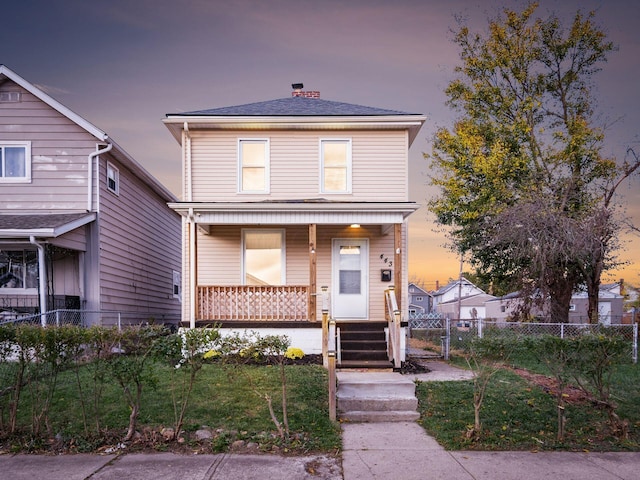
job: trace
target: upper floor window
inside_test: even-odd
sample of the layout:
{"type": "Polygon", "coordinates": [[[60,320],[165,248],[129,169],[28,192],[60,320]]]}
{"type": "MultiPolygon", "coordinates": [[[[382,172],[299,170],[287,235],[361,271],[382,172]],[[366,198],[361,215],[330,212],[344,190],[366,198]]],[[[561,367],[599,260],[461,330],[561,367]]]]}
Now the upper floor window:
{"type": "Polygon", "coordinates": [[[269,141],[266,139],[240,139],[238,144],[239,164],[239,192],[254,193],[268,193],[270,188],[269,171],[269,141]]]}
{"type": "Polygon", "coordinates": [[[31,142],[13,142],[5,141],[0,144],[0,183],[7,183],[30,182],[31,178],[31,142]]]}
{"type": "Polygon", "coordinates": [[[26,289],[38,287],[38,260],[36,251],[28,250],[2,250],[0,253],[0,289],[26,289]]]}
{"type": "Polygon", "coordinates": [[[417,296],[415,299],[415,301],[420,302],[424,301],[423,300],[423,297],[421,296],[417,296]]]}
{"type": "Polygon", "coordinates": [[[258,230],[243,230],[243,285],[285,285],[285,242],[283,230],[271,230],[262,229],[258,230]]]}
{"type": "Polygon", "coordinates": [[[108,190],[119,196],[119,169],[112,164],[108,162],[107,165],[107,186],[108,190]]]}
{"type": "Polygon", "coordinates": [[[351,193],[351,140],[345,139],[322,139],[320,147],[321,193],[351,193]]]}

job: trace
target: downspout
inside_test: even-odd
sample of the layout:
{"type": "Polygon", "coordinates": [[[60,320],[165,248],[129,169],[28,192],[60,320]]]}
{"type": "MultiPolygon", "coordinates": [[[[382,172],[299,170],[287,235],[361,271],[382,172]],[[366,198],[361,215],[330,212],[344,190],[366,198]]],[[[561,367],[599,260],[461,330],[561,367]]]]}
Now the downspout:
{"type": "Polygon", "coordinates": [[[189,229],[189,242],[188,249],[189,271],[189,312],[190,328],[195,329],[196,310],[197,294],[196,296],[197,286],[196,253],[197,245],[196,241],[197,227],[195,220],[193,208],[189,208],[189,213],[187,218],[189,229]]]}
{"type": "Polygon", "coordinates": [[[46,327],[47,297],[47,281],[46,276],[45,253],[44,246],[36,241],[35,236],[31,235],[30,238],[30,243],[35,246],[38,250],[39,285],[41,323],[42,327],[46,327]]]}
{"type": "Polygon", "coordinates": [[[184,162],[185,180],[186,184],[185,186],[186,190],[185,201],[190,202],[192,201],[192,172],[191,149],[191,139],[189,129],[188,122],[185,121],[183,127],[183,133],[184,137],[183,141],[184,157],[184,162]]]}
{"type": "Polygon", "coordinates": [[[109,152],[113,148],[113,144],[107,143],[106,147],[103,148],[89,154],[87,162],[87,167],[88,175],[87,173],[88,182],[87,205],[87,211],[91,213],[93,206],[93,198],[92,194],[93,182],[93,159],[101,154],[109,152]]]}

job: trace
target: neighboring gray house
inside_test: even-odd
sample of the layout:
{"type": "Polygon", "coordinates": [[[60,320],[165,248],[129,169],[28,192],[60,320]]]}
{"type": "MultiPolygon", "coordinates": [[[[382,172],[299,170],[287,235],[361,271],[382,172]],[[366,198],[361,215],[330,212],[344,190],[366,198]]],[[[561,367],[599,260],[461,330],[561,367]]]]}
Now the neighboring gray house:
{"type": "Polygon", "coordinates": [[[5,66],[0,64],[0,320],[21,314],[41,312],[62,308],[81,309],[89,311],[108,310],[138,313],[144,320],[160,312],[168,315],[180,313],[181,218],[166,205],[177,199],[104,132],[67,108],[5,66]]]}
{"type": "MultiPolygon", "coordinates": [[[[599,296],[599,322],[606,325],[622,323],[624,297],[615,292],[616,288],[609,285],[604,285],[600,287],[599,296]]],[[[492,299],[485,304],[487,318],[502,321],[508,321],[512,318],[518,307],[520,297],[517,292],[501,297],[492,299]]],[[[586,291],[573,293],[570,306],[569,317],[569,323],[588,323],[588,300],[586,291]]],[[[534,308],[530,313],[535,317],[546,317],[542,308],[534,308]]]]}
{"type": "Polygon", "coordinates": [[[409,314],[410,316],[430,313],[432,309],[431,304],[431,294],[414,283],[409,283],[408,290],[408,302],[409,314]]]}

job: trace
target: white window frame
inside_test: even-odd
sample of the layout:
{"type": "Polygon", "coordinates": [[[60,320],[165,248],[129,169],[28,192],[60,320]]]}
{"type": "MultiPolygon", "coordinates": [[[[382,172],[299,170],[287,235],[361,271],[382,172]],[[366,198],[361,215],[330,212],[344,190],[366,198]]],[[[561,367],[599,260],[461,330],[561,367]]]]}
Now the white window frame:
{"type": "Polygon", "coordinates": [[[281,237],[281,272],[280,285],[286,285],[286,238],[285,229],[266,229],[244,228],[241,231],[241,266],[242,264],[241,273],[241,284],[246,286],[246,246],[245,239],[247,233],[279,233],[281,237]]]}
{"type": "Polygon", "coordinates": [[[320,193],[327,194],[352,194],[352,140],[349,138],[321,138],[319,141],[319,150],[320,188],[320,193]],[[327,143],[345,143],[347,146],[346,171],[346,189],[343,191],[325,190],[325,176],[324,153],[324,145],[327,143]]]}
{"type": "Polygon", "coordinates": [[[2,153],[1,157],[2,165],[0,165],[2,173],[0,177],[0,183],[30,183],[31,181],[32,164],[31,151],[31,141],[0,141],[0,149],[2,149],[2,153]],[[25,175],[21,177],[8,177],[4,176],[4,170],[5,155],[4,151],[5,147],[23,147],[25,151],[25,175]]]}
{"type": "Polygon", "coordinates": [[[107,189],[116,195],[119,195],[119,187],[120,183],[119,178],[119,170],[112,162],[106,162],[106,179],[107,189]],[[110,180],[113,180],[115,184],[115,188],[112,188],[110,184],[110,180]],[[110,171],[113,171],[115,175],[113,179],[110,176],[110,171]]]}
{"type": "Polygon", "coordinates": [[[237,145],[237,162],[238,168],[237,177],[238,181],[237,188],[237,192],[243,194],[266,194],[270,193],[270,138],[238,138],[237,145]],[[243,164],[242,151],[243,153],[242,145],[244,142],[249,143],[263,143],[265,151],[264,180],[264,190],[243,190],[243,164]]]}
{"type": "Polygon", "coordinates": [[[172,270],[172,295],[174,299],[181,301],[182,294],[181,281],[181,273],[175,270],[172,270]]]}

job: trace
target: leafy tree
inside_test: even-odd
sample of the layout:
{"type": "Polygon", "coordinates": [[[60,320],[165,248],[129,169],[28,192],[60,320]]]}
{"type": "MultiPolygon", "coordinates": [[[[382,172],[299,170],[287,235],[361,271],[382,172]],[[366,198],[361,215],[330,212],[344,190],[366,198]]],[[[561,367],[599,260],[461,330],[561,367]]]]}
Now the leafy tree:
{"type": "Polygon", "coordinates": [[[441,225],[449,226],[453,248],[460,253],[467,253],[480,276],[490,278],[497,284],[540,291],[539,298],[551,298],[551,314],[557,320],[566,321],[572,292],[578,284],[585,284],[597,310],[597,297],[601,272],[614,264],[613,253],[617,246],[617,225],[614,212],[616,190],[623,180],[636,172],[640,164],[637,160],[621,165],[602,155],[603,130],[594,125],[592,80],[615,47],[594,22],[594,14],[577,12],[567,29],[555,14],[545,18],[536,17],[537,3],[531,3],[521,12],[505,9],[503,15],[491,20],[487,33],[473,33],[462,23],[453,40],[460,48],[461,65],[456,69],[458,77],[447,87],[448,105],[460,114],[453,127],[437,130],[434,140],[432,184],[440,188],[440,194],[430,202],[430,208],[441,225]],[[555,224],[571,225],[572,231],[537,232],[536,227],[555,224]],[[522,235],[532,231],[541,233],[536,237],[522,235]]]}

